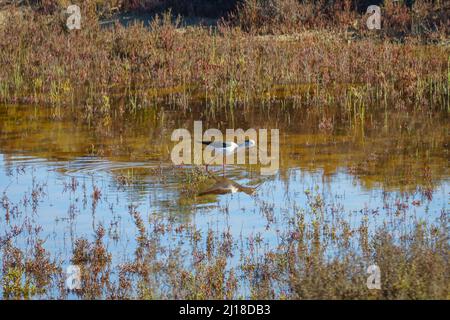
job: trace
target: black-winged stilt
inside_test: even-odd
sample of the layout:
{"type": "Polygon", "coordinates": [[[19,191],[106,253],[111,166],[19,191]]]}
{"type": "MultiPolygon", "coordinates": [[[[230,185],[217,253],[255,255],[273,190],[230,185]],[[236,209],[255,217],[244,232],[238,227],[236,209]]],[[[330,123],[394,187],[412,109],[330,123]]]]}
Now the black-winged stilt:
{"type": "Polygon", "coordinates": [[[207,146],[207,148],[212,148],[215,152],[215,156],[212,161],[205,165],[206,171],[208,171],[208,165],[212,162],[218,157],[220,156],[224,157],[223,162],[223,171],[225,175],[225,161],[226,157],[233,154],[239,150],[242,149],[250,148],[256,145],[255,141],[251,139],[246,139],[242,144],[238,144],[234,142],[214,141],[201,141],[202,144],[207,146]]]}

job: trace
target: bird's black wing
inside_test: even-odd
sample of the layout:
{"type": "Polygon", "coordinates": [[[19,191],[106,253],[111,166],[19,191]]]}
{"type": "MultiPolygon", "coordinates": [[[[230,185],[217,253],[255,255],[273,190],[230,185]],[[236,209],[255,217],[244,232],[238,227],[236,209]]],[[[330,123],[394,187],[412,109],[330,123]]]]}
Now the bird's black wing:
{"type": "MultiPolygon", "coordinates": [[[[214,141],[201,141],[201,143],[205,145],[209,145],[213,143],[218,144],[220,144],[220,142],[216,141],[218,142],[214,141]]],[[[222,148],[226,148],[229,147],[229,143],[226,142],[222,142],[222,148]]]]}
{"type": "Polygon", "coordinates": [[[202,141],[200,142],[204,145],[208,145],[212,142],[210,141],[202,141]]]}

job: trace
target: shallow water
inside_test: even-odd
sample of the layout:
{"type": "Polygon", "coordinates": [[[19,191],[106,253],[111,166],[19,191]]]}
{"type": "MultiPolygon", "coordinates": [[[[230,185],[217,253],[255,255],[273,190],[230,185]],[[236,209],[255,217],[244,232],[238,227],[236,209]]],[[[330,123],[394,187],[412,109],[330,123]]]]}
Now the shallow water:
{"type": "MultiPolygon", "coordinates": [[[[129,212],[129,205],[136,207],[145,222],[158,217],[170,219],[173,223],[190,222],[205,234],[209,228],[219,231],[229,230],[235,239],[259,238],[265,249],[275,248],[281,241],[292,214],[306,205],[312,195],[319,195],[326,204],[325,219],[333,221],[333,212],[346,212],[340,218],[352,225],[358,225],[364,217],[370,216],[370,228],[380,227],[385,220],[397,219],[406,226],[408,221],[425,220],[433,221],[449,212],[450,181],[448,140],[449,128],[446,115],[415,112],[380,112],[366,115],[364,123],[351,116],[345,116],[338,110],[284,110],[277,108],[244,111],[239,113],[208,114],[199,106],[186,111],[158,108],[93,120],[80,111],[24,106],[0,105],[0,189],[4,209],[0,219],[0,235],[5,234],[7,224],[14,223],[14,218],[28,216],[35,225],[41,226],[40,236],[46,240],[45,247],[68,263],[75,239],[80,237],[93,238],[96,227],[101,224],[106,228],[108,249],[114,254],[113,260],[115,264],[132,256],[135,245],[136,228],[129,212]],[[194,170],[190,166],[174,167],[170,160],[170,151],[174,143],[169,140],[175,128],[192,128],[194,120],[203,120],[205,128],[276,128],[280,129],[280,168],[274,176],[260,176],[258,167],[247,165],[227,165],[226,178],[243,186],[257,188],[253,195],[242,192],[196,196],[187,193],[186,170],[194,170]],[[6,203],[12,219],[5,216],[6,203]],[[94,194],[96,190],[100,192],[96,201],[94,194]]],[[[165,239],[167,244],[178,245],[179,237],[170,233],[165,239]]],[[[214,181],[208,180],[201,183],[201,191],[214,186],[214,181]]],[[[17,244],[26,247],[26,239],[18,237],[17,244]]],[[[220,167],[212,167],[217,176],[222,175],[220,167]]]]}

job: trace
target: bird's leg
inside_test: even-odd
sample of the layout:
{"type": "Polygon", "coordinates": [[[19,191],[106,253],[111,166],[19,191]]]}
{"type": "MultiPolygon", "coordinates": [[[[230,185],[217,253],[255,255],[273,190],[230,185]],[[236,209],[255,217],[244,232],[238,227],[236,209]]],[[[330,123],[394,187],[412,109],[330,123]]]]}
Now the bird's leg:
{"type": "Polygon", "coordinates": [[[214,162],[214,161],[217,157],[218,156],[214,157],[211,161],[206,163],[205,165],[205,169],[207,173],[209,173],[208,168],[209,165],[214,162]]]}
{"type": "MultiPolygon", "coordinates": [[[[214,162],[217,158],[218,156],[219,158],[220,154],[216,154],[212,160],[210,161],[205,165],[206,171],[207,172],[209,173],[208,168],[209,165],[214,162]]],[[[220,163],[219,164],[220,166],[220,163]]]]}
{"type": "Polygon", "coordinates": [[[224,178],[226,174],[225,171],[225,166],[226,156],[224,156],[223,163],[223,174],[224,178]]]}

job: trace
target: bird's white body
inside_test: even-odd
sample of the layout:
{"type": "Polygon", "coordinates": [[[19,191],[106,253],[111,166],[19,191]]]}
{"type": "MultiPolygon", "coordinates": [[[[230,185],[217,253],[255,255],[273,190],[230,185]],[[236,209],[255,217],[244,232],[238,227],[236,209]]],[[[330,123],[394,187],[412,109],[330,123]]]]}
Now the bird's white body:
{"type": "Polygon", "coordinates": [[[220,156],[227,156],[232,154],[236,151],[239,146],[235,143],[233,142],[213,142],[206,147],[215,151],[215,155],[220,156]]]}
{"type": "Polygon", "coordinates": [[[214,141],[208,144],[206,148],[212,148],[217,156],[228,156],[234,153],[239,149],[251,148],[252,147],[256,145],[255,141],[253,140],[247,140],[247,141],[243,143],[238,145],[238,144],[234,142],[230,142],[214,141]]]}

